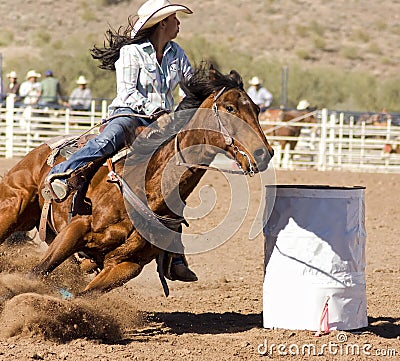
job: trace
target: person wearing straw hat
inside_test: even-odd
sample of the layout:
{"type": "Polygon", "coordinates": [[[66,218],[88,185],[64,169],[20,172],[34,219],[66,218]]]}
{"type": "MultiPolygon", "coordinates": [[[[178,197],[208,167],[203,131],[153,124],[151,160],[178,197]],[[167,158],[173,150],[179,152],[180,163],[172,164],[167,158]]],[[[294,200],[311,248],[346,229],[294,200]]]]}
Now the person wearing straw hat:
{"type": "MultiPolygon", "coordinates": [[[[110,28],[106,33],[106,45],[102,48],[94,47],[91,51],[93,58],[100,61],[100,69],[116,70],[117,94],[109,107],[109,120],[102,132],[90,140],[67,160],[54,166],[47,177],[46,184],[57,197],[56,201],[63,201],[74,189],[68,183],[66,178],[75,171],[91,162],[101,165],[105,159],[115,154],[124,147],[132,144],[135,138],[135,131],[138,126],[147,126],[154,121],[163,128],[172,121],[169,114],[174,108],[173,90],[178,86],[184,87],[185,82],[193,75],[193,69],[183,49],[176,43],[172,41],[178,36],[180,23],[176,13],[192,14],[191,10],[183,5],[171,3],[167,0],[148,0],[138,9],[136,18],[128,18],[128,26],[120,28],[116,31],[110,28]]],[[[172,257],[171,279],[189,282],[196,281],[197,277],[188,267],[183,254],[172,257]]],[[[148,136],[152,136],[155,132],[149,131],[148,136]]]]}
{"type": "Polygon", "coordinates": [[[310,104],[307,99],[304,99],[300,100],[296,108],[298,110],[306,110],[310,109],[310,104]]]}
{"type": "Polygon", "coordinates": [[[255,76],[251,78],[249,82],[250,86],[247,91],[247,92],[249,96],[253,101],[256,104],[260,107],[260,111],[263,112],[269,107],[273,99],[273,97],[271,93],[263,86],[261,80],[256,76],[255,76]]]}
{"type": "Polygon", "coordinates": [[[80,75],[75,83],[79,86],[72,90],[70,95],[68,104],[71,108],[73,110],[81,111],[85,111],[90,110],[92,98],[91,90],[87,86],[88,82],[84,75],[80,75]]]}
{"type": "Polygon", "coordinates": [[[29,70],[26,75],[26,81],[22,82],[20,87],[19,94],[23,99],[24,105],[32,105],[37,103],[39,99],[41,91],[41,83],[37,79],[41,77],[41,74],[36,72],[35,70],[29,70]]]}
{"type": "Polygon", "coordinates": [[[14,101],[18,101],[19,90],[20,88],[20,84],[18,81],[18,77],[16,72],[14,71],[12,71],[6,74],[6,75],[8,79],[8,85],[6,89],[5,88],[5,92],[7,96],[10,94],[15,94],[16,98],[15,97],[14,101]]]}

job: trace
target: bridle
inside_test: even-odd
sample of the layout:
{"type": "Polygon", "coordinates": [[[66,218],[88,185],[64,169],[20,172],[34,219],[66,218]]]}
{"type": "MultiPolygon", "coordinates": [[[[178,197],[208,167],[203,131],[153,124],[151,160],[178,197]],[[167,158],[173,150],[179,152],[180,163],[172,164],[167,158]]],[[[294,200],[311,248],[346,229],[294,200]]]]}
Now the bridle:
{"type": "Polygon", "coordinates": [[[192,168],[196,168],[208,170],[213,170],[227,173],[236,174],[248,175],[251,177],[255,175],[255,169],[251,161],[250,156],[246,152],[239,149],[234,143],[234,139],[223,124],[220,116],[218,108],[217,101],[220,97],[225,91],[227,87],[223,87],[214,97],[212,108],[214,117],[216,118],[219,130],[222,134],[225,140],[225,144],[233,150],[234,159],[240,169],[241,170],[233,170],[198,164],[192,163],[187,163],[184,158],[179,146],[179,142],[178,138],[180,131],[176,134],[175,139],[175,151],[179,159],[176,163],[176,165],[185,166],[190,169],[192,168]],[[237,154],[239,154],[247,159],[249,166],[249,171],[243,170],[237,158],[237,154]]]}

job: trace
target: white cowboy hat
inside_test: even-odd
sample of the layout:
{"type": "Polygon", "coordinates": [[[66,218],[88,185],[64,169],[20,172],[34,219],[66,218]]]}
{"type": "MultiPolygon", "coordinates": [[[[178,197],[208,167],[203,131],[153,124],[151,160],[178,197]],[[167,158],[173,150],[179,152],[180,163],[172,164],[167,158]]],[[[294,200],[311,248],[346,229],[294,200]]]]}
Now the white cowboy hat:
{"type": "Polygon", "coordinates": [[[255,85],[259,85],[261,84],[261,80],[256,76],[254,76],[249,82],[249,84],[255,86],[255,85]]]}
{"type": "Polygon", "coordinates": [[[16,79],[17,77],[17,73],[14,71],[12,71],[6,75],[8,79],[9,78],[13,78],[16,79]]]}
{"type": "Polygon", "coordinates": [[[37,78],[41,77],[41,74],[36,72],[35,70],[30,70],[27,72],[26,79],[33,78],[31,77],[37,78]]]}
{"type": "Polygon", "coordinates": [[[76,84],[80,85],[84,85],[88,83],[87,78],[86,80],[85,76],[81,75],[80,77],[79,75],[77,82],[76,80],[76,84]]]}
{"type": "Polygon", "coordinates": [[[300,100],[297,106],[297,110],[305,110],[310,107],[310,103],[305,99],[301,100],[300,100]]]}
{"type": "Polygon", "coordinates": [[[137,13],[138,19],[134,25],[131,34],[131,38],[135,37],[139,30],[146,29],[151,27],[164,19],[169,16],[179,11],[181,11],[187,14],[192,14],[192,11],[187,7],[183,5],[177,4],[172,4],[167,0],[148,0],[139,8],[137,13]]]}

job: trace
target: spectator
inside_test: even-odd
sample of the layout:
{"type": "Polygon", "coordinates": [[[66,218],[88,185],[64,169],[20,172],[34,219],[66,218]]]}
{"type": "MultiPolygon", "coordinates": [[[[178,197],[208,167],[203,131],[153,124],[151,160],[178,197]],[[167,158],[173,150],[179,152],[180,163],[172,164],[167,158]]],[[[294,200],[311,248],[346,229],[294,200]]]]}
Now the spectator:
{"type": "Polygon", "coordinates": [[[33,105],[37,103],[41,93],[41,83],[36,80],[41,77],[41,74],[36,72],[35,70],[29,70],[26,76],[26,80],[21,84],[19,92],[20,95],[23,99],[23,103],[26,105],[33,105]]]}
{"type": "Polygon", "coordinates": [[[300,100],[296,108],[298,110],[309,110],[310,108],[310,103],[305,99],[301,99],[303,100],[300,100]]]}
{"type": "Polygon", "coordinates": [[[19,91],[20,87],[20,83],[17,80],[17,74],[15,71],[11,71],[11,72],[7,74],[7,77],[9,82],[7,88],[5,89],[5,93],[7,97],[10,94],[15,94],[16,98],[14,100],[15,102],[18,101],[19,91]]]}
{"type": "Polygon", "coordinates": [[[78,87],[74,89],[71,93],[69,100],[69,106],[74,110],[90,110],[92,98],[91,90],[87,86],[87,80],[82,74],[75,83],[78,84],[78,87]]]}
{"type": "Polygon", "coordinates": [[[250,86],[247,92],[249,96],[253,101],[256,104],[260,107],[260,111],[263,112],[269,107],[272,101],[273,97],[271,93],[264,87],[261,84],[261,80],[256,76],[254,76],[249,82],[250,86]]]}
{"type": "Polygon", "coordinates": [[[60,83],[58,79],[54,77],[52,70],[47,70],[45,73],[46,78],[42,80],[41,85],[41,94],[38,103],[40,106],[45,107],[58,108],[59,102],[62,96],[60,83]]]}

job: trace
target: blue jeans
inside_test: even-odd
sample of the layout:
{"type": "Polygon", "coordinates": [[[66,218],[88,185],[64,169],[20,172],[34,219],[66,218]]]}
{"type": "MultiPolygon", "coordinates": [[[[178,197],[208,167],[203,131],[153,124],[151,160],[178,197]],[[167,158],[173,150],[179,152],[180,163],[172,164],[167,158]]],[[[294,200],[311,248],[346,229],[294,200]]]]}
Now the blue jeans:
{"type": "MultiPolygon", "coordinates": [[[[121,116],[109,121],[103,132],[90,140],[81,148],[72,155],[69,159],[54,166],[48,174],[63,173],[69,170],[76,170],[92,161],[104,159],[104,160],[113,155],[126,146],[130,146],[133,142],[135,138],[135,131],[139,125],[145,125],[145,121],[138,117],[127,117],[121,116]]],[[[131,108],[119,108],[113,111],[112,116],[119,114],[134,113],[131,108]]]]}

